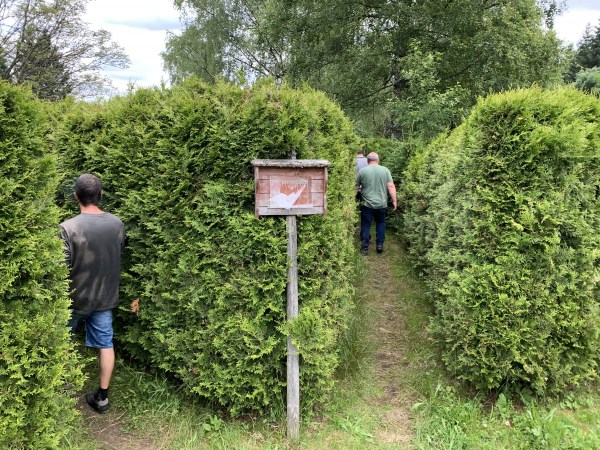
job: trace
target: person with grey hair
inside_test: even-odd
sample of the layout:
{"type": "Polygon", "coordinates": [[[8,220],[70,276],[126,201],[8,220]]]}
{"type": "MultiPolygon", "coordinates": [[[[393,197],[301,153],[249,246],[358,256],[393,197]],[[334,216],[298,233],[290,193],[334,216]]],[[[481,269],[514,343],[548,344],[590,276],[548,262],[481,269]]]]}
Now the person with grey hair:
{"type": "Polygon", "coordinates": [[[119,305],[119,290],[121,255],[125,240],[124,225],[118,217],[103,211],[98,206],[102,196],[102,184],[99,178],[90,174],[83,174],[76,179],[74,197],[79,202],[80,214],[60,224],[61,237],[64,243],[67,264],[70,268],[71,308],[71,318],[68,325],[73,335],[80,321],[85,324],[86,346],[99,349],[99,390],[87,394],[86,399],[89,405],[99,413],[105,413],[109,409],[108,390],[114,367],[115,357],[113,344],[112,311],[119,305]]]}
{"type": "Polygon", "coordinates": [[[361,244],[361,252],[367,255],[370,241],[370,230],[373,220],[375,220],[376,226],[376,249],[377,253],[382,253],[385,236],[385,219],[387,211],[387,193],[391,196],[393,207],[393,211],[397,209],[396,189],[389,169],[379,164],[379,157],[377,153],[372,152],[367,155],[368,165],[357,173],[356,180],[356,188],[361,192],[363,204],[361,206],[361,228],[360,232],[361,244]]]}

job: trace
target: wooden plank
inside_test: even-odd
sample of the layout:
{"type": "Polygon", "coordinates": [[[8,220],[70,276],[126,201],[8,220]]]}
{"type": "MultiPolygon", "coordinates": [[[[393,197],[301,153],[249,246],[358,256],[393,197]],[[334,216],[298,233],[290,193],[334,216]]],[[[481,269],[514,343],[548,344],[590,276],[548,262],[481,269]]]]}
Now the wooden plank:
{"type": "Polygon", "coordinates": [[[297,215],[326,214],[327,168],[330,164],[324,160],[293,160],[257,160],[253,161],[255,168],[255,213],[257,217],[264,215],[297,215]]]}
{"type": "Polygon", "coordinates": [[[296,176],[304,178],[319,179],[324,179],[325,175],[325,168],[286,168],[268,167],[266,168],[258,168],[258,178],[262,180],[267,180],[274,176],[296,176]]]}
{"type": "MultiPolygon", "coordinates": [[[[258,188],[259,178],[259,167],[255,167],[254,171],[255,185],[255,193],[257,193],[259,192],[258,188]]],[[[258,217],[260,216],[259,211],[258,203],[259,202],[255,201],[255,216],[258,217]]]]}
{"type": "MultiPolygon", "coordinates": [[[[325,203],[325,196],[319,192],[314,193],[310,193],[306,203],[300,204],[295,204],[291,209],[286,211],[291,211],[295,210],[299,208],[310,207],[323,207],[325,203]]],[[[261,207],[269,207],[270,203],[270,194],[264,193],[260,193],[255,196],[256,204],[261,207]]],[[[284,208],[272,208],[275,209],[286,209],[284,208]]]]}
{"type": "MultiPolygon", "coordinates": [[[[299,438],[300,414],[299,369],[299,357],[297,348],[289,335],[287,338],[287,436],[290,441],[297,441],[299,438]]],[[[287,319],[292,320],[298,317],[298,276],[297,253],[297,222],[295,216],[287,216],[286,221],[287,246],[288,266],[288,277],[286,309],[287,319]]]]}
{"type": "Polygon", "coordinates": [[[327,197],[328,177],[328,171],[324,169],[324,184],[323,193],[324,191],[323,198],[323,213],[322,211],[323,216],[327,216],[327,197]]]}
{"type": "Polygon", "coordinates": [[[305,215],[324,214],[324,207],[297,208],[293,208],[292,210],[282,209],[275,209],[264,207],[256,207],[259,216],[276,216],[299,215],[305,215]]]}
{"type": "MultiPolygon", "coordinates": [[[[324,178],[318,179],[312,178],[314,179],[310,179],[310,193],[321,193],[325,192],[326,181],[324,178]]],[[[270,179],[255,179],[255,191],[260,194],[268,194],[270,189],[270,179]]]]}

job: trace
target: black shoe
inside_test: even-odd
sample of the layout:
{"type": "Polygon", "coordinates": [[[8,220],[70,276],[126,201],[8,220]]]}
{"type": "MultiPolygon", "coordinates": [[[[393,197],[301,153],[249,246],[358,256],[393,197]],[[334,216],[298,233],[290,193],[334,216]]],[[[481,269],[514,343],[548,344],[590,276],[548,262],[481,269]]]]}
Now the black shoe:
{"type": "Polygon", "coordinates": [[[361,244],[361,254],[363,255],[367,255],[368,253],[369,243],[365,241],[362,241],[361,244]]]}
{"type": "Polygon", "coordinates": [[[381,254],[383,251],[383,244],[377,244],[376,246],[376,250],[378,254],[381,254]]]}
{"type": "Polygon", "coordinates": [[[109,408],[109,403],[108,396],[105,400],[101,400],[97,392],[91,392],[86,395],[86,400],[89,405],[96,411],[101,414],[105,413],[109,408]]]}

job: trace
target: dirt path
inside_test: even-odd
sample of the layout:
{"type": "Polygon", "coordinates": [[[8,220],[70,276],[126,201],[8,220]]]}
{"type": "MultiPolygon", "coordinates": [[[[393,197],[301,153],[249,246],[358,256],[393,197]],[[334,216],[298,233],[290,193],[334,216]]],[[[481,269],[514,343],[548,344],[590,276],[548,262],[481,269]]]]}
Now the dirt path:
{"type": "Polygon", "coordinates": [[[407,448],[414,434],[411,424],[411,408],[416,399],[403,383],[403,373],[408,365],[407,354],[410,337],[406,327],[404,311],[406,297],[412,293],[414,288],[399,277],[397,268],[403,263],[399,260],[405,257],[398,240],[391,236],[386,239],[384,252],[378,255],[373,247],[368,255],[363,256],[366,265],[365,281],[359,288],[359,293],[363,296],[371,315],[372,338],[375,344],[374,365],[374,373],[383,395],[376,401],[386,410],[380,429],[375,437],[377,442],[407,448]]]}
{"type": "Polygon", "coordinates": [[[92,410],[87,403],[83,394],[78,398],[77,408],[81,413],[87,430],[87,434],[94,439],[97,450],[158,450],[162,447],[157,447],[155,443],[143,437],[127,433],[127,426],[123,419],[125,413],[121,411],[111,410],[104,414],[99,414],[92,410]]]}
{"type": "MultiPolygon", "coordinates": [[[[409,310],[413,307],[420,288],[416,286],[404,253],[397,238],[389,233],[383,254],[377,254],[373,247],[368,255],[362,257],[365,264],[365,276],[357,288],[357,293],[368,310],[369,329],[373,331],[371,337],[374,348],[372,366],[375,385],[379,387],[378,394],[372,400],[382,412],[381,422],[373,433],[373,441],[386,447],[397,448],[410,448],[410,442],[414,436],[412,406],[417,400],[416,396],[407,380],[407,374],[418,373],[418,368],[413,367],[411,355],[411,340],[424,338],[424,330],[422,336],[415,336],[406,322],[409,310]]],[[[124,413],[117,408],[103,415],[92,412],[82,395],[78,403],[78,409],[82,412],[85,427],[89,430],[86,434],[95,442],[98,450],[159,450],[168,448],[168,439],[159,437],[151,440],[129,429],[124,413]]]]}

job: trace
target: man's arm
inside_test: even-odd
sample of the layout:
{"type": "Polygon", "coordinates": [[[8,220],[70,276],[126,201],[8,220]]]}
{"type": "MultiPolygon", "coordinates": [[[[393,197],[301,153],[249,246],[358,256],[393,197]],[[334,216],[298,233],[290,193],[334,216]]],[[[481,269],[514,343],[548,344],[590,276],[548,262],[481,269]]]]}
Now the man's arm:
{"type": "Polygon", "coordinates": [[[397,208],[397,203],[396,190],[395,186],[393,182],[388,182],[387,185],[388,191],[392,199],[393,207],[394,212],[397,208]]]}
{"type": "Polygon", "coordinates": [[[70,241],[67,233],[63,227],[61,225],[60,230],[60,236],[62,240],[64,245],[65,259],[65,263],[69,266],[71,266],[71,250],[70,241]]]}

